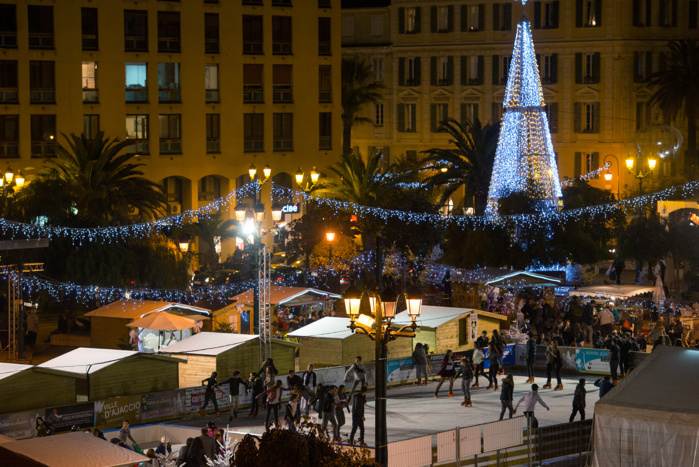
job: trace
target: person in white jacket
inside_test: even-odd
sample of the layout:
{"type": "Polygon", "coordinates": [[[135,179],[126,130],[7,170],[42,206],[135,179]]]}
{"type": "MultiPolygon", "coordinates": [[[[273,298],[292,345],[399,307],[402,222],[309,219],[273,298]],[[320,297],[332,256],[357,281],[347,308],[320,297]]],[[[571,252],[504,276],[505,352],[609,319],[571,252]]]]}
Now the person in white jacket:
{"type": "Polygon", "coordinates": [[[538,384],[532,384],[532,391],[522,396],[515,406],[513,413],[516,413],[520,403],[524,403],[523,412],[524,414],[531,423],[530,427],[534,429],[538,428],[538,421],[534,415],[534,410],[537,402],[550,411],[550,409],[538,394],[538,384]]]}

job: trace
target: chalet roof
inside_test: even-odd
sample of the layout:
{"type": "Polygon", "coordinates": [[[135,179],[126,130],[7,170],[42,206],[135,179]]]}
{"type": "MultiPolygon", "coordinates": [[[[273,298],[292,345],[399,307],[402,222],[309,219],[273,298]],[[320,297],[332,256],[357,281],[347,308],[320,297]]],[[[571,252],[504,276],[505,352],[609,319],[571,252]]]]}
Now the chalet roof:
{"type": "MultiPolygon", "coordinates": [[[[419,327],[435,328],[457,318],[475,313],[484,316],[502,320],[508,319],[502,315],[479,310],[466,308],[448,307],[422,305],[419,318],[416,321],[419,327]]],[[[393,321],[394,324],[400,326],[406,325],[411,323],[411,319],[406,310],[397,314],[393,321]]]]}
{"type": "Polygon", "coordinates": [[[148,354],[135,351],[109,349],[89,348],[83,347],[71,351],[52,359],[37,366],[40,369],[45,369],[71,373],[81,375],[91,374],[114,364],[137,355],[144,358],[157,359],[169,361],[182,361],[171,357],[148,354]]]}
{"type": "Polygon", "coordinates": [[[344,339],[352,335],[352,331],[348,328],[351,319],[342,317],[324,317],[298,329],[288,334],[289,337],[318,337],[336,339],[344,339]]]}
{"type": "Polygon", "coordinates": [[[258,335],[241,334],[210,332],[200,332],[160,350],[160,353],[202,355],[215,356],[225,352],[245,343],[258,338],[258,335]]]}
{"type": "Polygon", "coordinates": [[[105,306],[89,312],[84,316],[93,317],[103,317],[133,319],[141,318],[147,314],[160,311],[179,312],[186,314],[204,314],[208,316],[210,314],[210,310],[189,305],[172,302],[125,299],[113,302],[105,306]]]}
{"type": "MultiPolygon", "coordinates": [[[[334,298],[341,298],[340,295],[318,289],[302,287],[294,287],[272,286],[270,293],[272,305],[298,305],[309,304],[313,302],[317,302],[317,298],[323,297],[334,298]],[[307,295],[311,295],[316,298],[311,301],[307,299],[311,297],[301,298],[307,295]]],[[[231,299],[241,304],[253,304],[254,296],[253,288],[249,290],[237,295],[231,299]]]]}

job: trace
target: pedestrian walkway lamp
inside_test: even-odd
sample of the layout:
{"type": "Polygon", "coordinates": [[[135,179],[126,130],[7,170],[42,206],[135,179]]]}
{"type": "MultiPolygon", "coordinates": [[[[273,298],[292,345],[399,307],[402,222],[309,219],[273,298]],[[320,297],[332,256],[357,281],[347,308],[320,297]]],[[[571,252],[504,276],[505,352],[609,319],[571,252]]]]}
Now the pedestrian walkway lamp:
{"type": "MultiPolygon", "coordinates": [[[[628,155],[626,161],[628,172],[630,174],[639,181],[639,197],[642,196],[642,190],[643,180],[648,177],[651,177],[656,166],[657,160],[653,157],[647,157],[645,161],[649,170],[645,171],[644,162],[639,151],[636,156],[628,155]]],[[[638,205],[638,220],[642,233],[644,228],[643,219],[643,203],[639,202],[638,205]]],[[[641,259],[636,259],[636,284],[640,279],[642,261],[641,259]]]]}
{"type": "Polygon", "coordinates": [[[387,343],[399,337],[415,337],[415,331],[418,327],[416,321],[420,314],[423,295],[422,291],[415,285],[411,285],[403,295],[401,305],[404,305],[411,319],[411,323],[396,330],[391,325],[398,309],[400,296],[396,291],[389,287],[385,289],[379,294],[373,292],[365,294],[352,283],[343,294],[346,312],[350,318],[349,328],[353,331],[365,334],[376,343],[375,359],[376,363],[375,378],[375,458],[379,465],[388,466],[386,410],[386,391],[387,377],[386,373],[387,353],[387,343]],[[360,312],[362,300],[366,294],[371,316],[360,312]]]}

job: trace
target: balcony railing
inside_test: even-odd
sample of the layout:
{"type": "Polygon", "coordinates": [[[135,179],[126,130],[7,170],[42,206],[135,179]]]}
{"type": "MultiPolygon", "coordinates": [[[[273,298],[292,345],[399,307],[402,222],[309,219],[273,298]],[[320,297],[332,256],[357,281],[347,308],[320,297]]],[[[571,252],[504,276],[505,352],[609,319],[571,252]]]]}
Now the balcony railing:
{"type": "Polygon", "coordinates": [[[318,7],[321,8],[330,8],[331,6],[331,0],[318,0],[318,7]]]}
{"type": "Polygon", "coordinates": [[[148,52],[148,40],[147,36],[125,36],[125,51],[130,52],[148,52]]]}
{"type": "Polygon", "coordinates": [[[54,49],[54,37],[52,33],[29,33],[28,43],[30,49],[54,49]]]}
{"type": "Polygon", "coordinates": [[[245,5],[263,5],[263,1],[261,0],[242,0],[242,4],[245,5]]]}
{"type": "Polygon", "coordinates": [[[4,143],[0,143],[0,158],[15,158],[19,157],[19,146],[18,142],[6,142],[4,143]]]}
{"type": "Polygon", "coordinates": [[[328,137],[322,136],[320,137],[319,138],[319,149],[323,150],[327,150],[332,149],[331,144],[331,137],[328,137]]]}
{"type": "Polygon", "coordinates": [[[448,78],[443,78],[438,80],[438,86],[448,86],[452,84],[448,78]]]}
{"type": "Polygon", "coordinates": [[[177,138],[168,139],[160,138],[159,149],[160,154],[181,154],[182,152],[181,143],[181,139],[177,138]]]}
{"type": "Polygon", "coordinates": [[[30,91],[30,103],[34,104],[37,103],[55,103],[55,89],[35,89],[30,91]]]}
{"type": "Polygon", "coordinates": [[[207,90],[206,89],[205,94],[206,103],[216,103],[220,102],[220,94],[218,90],[207,90]]]}
{"type": "Polygon", "coordinates": [[[98,39],[96,35],[83,35],[82,38],[82,49],[85,50],[98,50],[98,39]]]}
{"type": "Polygon", "coordinates": [[[219,41],[218,39],[214,39],[208,38],[209,39],[205,39],[205,53],[214,54],[218,54],[219,52],[219,41]]]}
{"type": "Polygon", "coordinates": [[[331,91],[319,91],[319,102],[322,103],[328,103],[332,102],[332,96],[331,91]]]}
{"type": "Polygon", "coordinates": [[[179,37],[158,37],[158,52],[165,53],[180,53],[181,42],[179,37]]]}
{"type": "Polygon", "coordinates": [[[158,93],[159,97],[159,102],[163,103],[172,102],[181,102],[181,94],[179,89],[163,89],[161,88],[158,93]]]}
{"type": "Polygon", "coordinates": [[[292,6],[292,1],[290,0],[272,0],[272,6],[292,6]]]}
{"type": "Polygon", "coordinates": [[[277,152],[284,151],[289,151],[293,150],[293,138],[289,137],[278,137],[273,139],[273,150],[277,152]]]}
{"type": "Polygon", "coordinates": [[[293,102],[293,94],[292,89],[290,85],[273,85],[273,103],[289,103],[293,102]]]}
{"type": "Polygon", "coordinates": [[[12,32],[4,32],[0,34],[0,48],[17,48],[17,37],[16,33],[12,32]]]}
{"type": "Polygon", "coordinates": [[[135,141],[135,143],[127,147],[126,151],[130,154],[146,155],[149,154],[149,143],[147,139],[140,140],[129,140],[131,141],[135,141]]]}
{"type": "Polygon", "coordinates": [[[0,103],[18,103],[18,88],[0,88],[0,103]]]}
{"type": "Polygon", "coordinates": [[[263,85],[243,85],[243,103],[262,103],[264,99],[263,96],[263,85]]]}
{"type": "Polygon", "coordinates": [[[413,78],[409,78],[405,80],[405,85],[408,86],[418,86],[420,83],[419,79],[413,78]]]}
{"type": "Polygon", "coordinates": [[[273,43],[273,54],[278,55],[288,55],[292,54],[292,44],[289,42],[275,42],[277,43],[273,43]]]}
{"type": "Polygon", "coordinates": [[[98,90],[96,89],[84,89],[82,90],[83,102],[86,103],[97,103],[98,101],[98,90]]]}
{"type": "Polygon", "coordinates": [[[31,157],[40,157],[55,156],[55,143],[51,142],[39,141],[31,141],[31,157]]]}
{"type": "Polygon", "coordinates": [[[318,45],[319,45],[319,55],[331,55],[331,42],[329,41],[320,41],[318,45]]]}
{"type": "Polygon", "coordinates": [[[249,41],[243,43],[243,54],[263,54],[263,43],[260,39],[260,41],[249,41]]]}
{"type": "Polygon", "coordinates": [[[218,139],[208,139],[206,142],[206,152],[209,153],[220,153],[220,140],[218,139]]]}
{"type": "Polygon", "coordinates": [[[248,137],[244,139],[244,152],[262,152],[264,147],[264,142],[263,138],[254,138],[248,137]]]}
{"type": "Polygon", "coordinates": [[[477,78],[471,78],[468,80],[468,84],[471,85],[482,85],[483,83],[481,79],[477,78]]]}
{"type": "Polygon", "coordinates": [[[125,100],[129,103],[134,102],[148,102],[148,88],[138,88],[134,89],[126,88],[125,100]]]}

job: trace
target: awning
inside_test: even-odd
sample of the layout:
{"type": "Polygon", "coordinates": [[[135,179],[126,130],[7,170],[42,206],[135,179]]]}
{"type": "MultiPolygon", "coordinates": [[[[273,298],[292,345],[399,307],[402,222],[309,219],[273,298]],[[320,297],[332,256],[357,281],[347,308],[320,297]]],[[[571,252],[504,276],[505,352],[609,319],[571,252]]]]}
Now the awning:
{"type": "Polygon", "coordinates": [[[562,280],[552,277],[525,271],[514,271],[508,274],[490,280],[485,283],[486,286],[499,287],[520,287],[543,286],[559,286],[562,280]]]}
{"type": "Polygon", "coordinates": [[[193,328],[195,325],[195,321],[191,319],[165,312],[155,312],[149,314],[144,317],[127,324],[125,326],[156,330],[164,330],[168,331],[183,330],[193,328]]]}
{"type": "MultiPolygon", "coordinates": [[[[318,289],[301,287],[292,287],[272,286],[270,293],[272,305],[294,306],[314,304],[318,302],[321,297],[340,299],[340,295],[318,289]]],[[[253,288],[232,298],[235,301],[239,304],[252,306],[254,298],[253,288]]]]}
{"type": "Polygon", "coordinates": [[[570,296],[589,297],[602,297],[610,299],[625,299],[648,293],[652,293],[656,291],[656,287],[649,286],[627,285],[605,285],[603,284],[584,287],[568,292],[570,296]]]}

